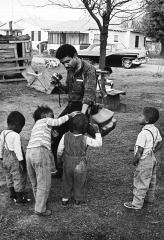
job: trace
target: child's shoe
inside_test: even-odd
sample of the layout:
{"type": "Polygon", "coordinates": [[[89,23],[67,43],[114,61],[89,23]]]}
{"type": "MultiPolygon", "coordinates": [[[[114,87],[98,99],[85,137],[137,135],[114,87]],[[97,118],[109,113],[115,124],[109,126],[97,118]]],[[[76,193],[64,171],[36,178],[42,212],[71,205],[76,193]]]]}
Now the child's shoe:
{"type": "Polygon", "coordinates": [[[81,200],[75,200],[74,203],[76,206],[83,204],[87,203],[86,202],[81,200]]]}
{"type": "Polygon", "coordinates": [[[17,195],[15,191],[14,187],[10,187],[9,189],[10,197],[15,203],[17,199],[17,195]]]}
{"type": "Polygon", "coordinates": [[[125,202],[124,204],[124,208],[125,207],[129,209],[140,210],[142,208],[137,207],[132,204],[132,202],[125,202]]]}
{"type": "Polygon", "coordinates": [[[62,206],[67,206],[69,202],[69,199],[62,199],[62,206]]]}
{"type": "Polygon", "coordinates": [[[44,212],[39,212],[35,211],[35,215],[42,216],[48,216],[52,215],[52,211],[51,210],[47,210],[44,212]]]}
{"type": "Polygon", "coordinates": [[[26,204],[24,203],[28,203],[32,200],[30,199],[25,197],[24,193],[22,192],[17,192],[17,199],[14,201],[19,204],[23,203],[26,204]]]}

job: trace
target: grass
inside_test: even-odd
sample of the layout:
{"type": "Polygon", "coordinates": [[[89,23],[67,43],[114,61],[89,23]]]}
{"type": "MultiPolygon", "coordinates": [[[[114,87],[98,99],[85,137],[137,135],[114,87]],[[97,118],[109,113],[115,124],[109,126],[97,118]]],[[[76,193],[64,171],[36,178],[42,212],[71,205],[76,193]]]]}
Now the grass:
{"type": "MultiPolygon", "coordinates": [[[[127,70],[114,68],[112,76],[114,83],[114,87],[121,90],[125,89],[127,93],[126,97],[122,97],[121,101],[126,105],[126,112],[116,111],[117,125],[116,129],[104,138],[102,148],[93,149],[91,147],[88,152],[88,178],[87,183],[88,187],[87,204],[77,207],[72,204],[64,209],[61,205],[62,189],[61,180],[52,178],[52,187],[48,203],[49,208],[53,210],[53,215],[46,218],[40,218],[33,215],[34,203],[24,206],[14,205],[9,201],[8,194],[3,175],[2,170],[0,172],[0,239],[5,240],[41,240],[43,239],[68,240],[154,240],[163,239],[164,233],[164,191],[163,178],[164,168],[162,160],[164,150],[158,156],[158,181],[156,195],[156,200],[154,204],[145,206],[141,211],[131,211],[124,209],[123,202],[131,200],[132,196],[132,181],[134,169],[132,163],[133,153],[129,151],[129,147],[135,143],[136,137],[140,130],[140,128],[137,123],[137,117],[144,106],[154,106],[159,108],[161,112],[161,120],[156,124],[164,129],[164,110],[163,101],[164,97],[163,93],[164,85],[162,78],[154,77],[151,71],[146,71],[143,67],[138,69],[131,69],[127,70]]],[[[22,133],[22,137],[27,140],[30,135],[30,131],[33,125],[32,114],[38,104],[48,104],[55,112],[56,117],[61,112],[66,103],[66,96],[62,96],[62,109],[58,105],[58,97],[55,95],[47,95],[26,87],[26,83],[0,84],[0,98],[1,102],[0,119],[0,132],[6,125],[6,117],[9,112],[16,109],[22,111],[26,118],[26,125],[22,133]]],[[[28,181],[27,190],[30,196],[32,196],[31,187],[28,181]]],[[[24,145],[28,144],[24,139],[24,145]]]]}

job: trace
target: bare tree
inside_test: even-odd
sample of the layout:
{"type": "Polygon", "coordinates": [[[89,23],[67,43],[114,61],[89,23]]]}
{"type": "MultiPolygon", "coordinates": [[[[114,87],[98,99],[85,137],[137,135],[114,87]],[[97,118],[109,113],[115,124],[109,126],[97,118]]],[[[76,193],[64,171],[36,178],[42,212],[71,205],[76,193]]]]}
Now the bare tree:
{"type": "Polygon", "coordinates": [[[122,22],[121,20],[123,16],[125,17],[126,15],[126,20],[124,21],[128,21],[133,19],[139,16],[143,11],[145,7],[145,1],[141,0],[46,0],[44,4],[34,5],[37,7],[44,7],[50,5],[59,6],[64,8],[79,9],[87,10],[90,16],[94,19],[97,24],[100,31],[100,54],[99,65],[100,69],[104,69],[105,65],[106,49],[108,34],[108,29],[110,23],[111,25],[112,20],[115,19],[115,25],[119,24],[122,22]]]}

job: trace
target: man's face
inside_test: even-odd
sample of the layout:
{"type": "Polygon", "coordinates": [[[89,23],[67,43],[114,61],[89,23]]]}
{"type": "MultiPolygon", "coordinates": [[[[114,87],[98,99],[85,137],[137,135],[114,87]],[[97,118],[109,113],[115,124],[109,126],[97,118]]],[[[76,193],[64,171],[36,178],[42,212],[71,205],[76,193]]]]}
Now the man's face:
{"type": "Polygon", "coordinates": [[[69,56],[65,57],[59,61],[65,66],[66,69],[72,69],[76,68],[77,64],[77,60],[76,57],[71,58],[73,57],[67,57],[69,56]]]}

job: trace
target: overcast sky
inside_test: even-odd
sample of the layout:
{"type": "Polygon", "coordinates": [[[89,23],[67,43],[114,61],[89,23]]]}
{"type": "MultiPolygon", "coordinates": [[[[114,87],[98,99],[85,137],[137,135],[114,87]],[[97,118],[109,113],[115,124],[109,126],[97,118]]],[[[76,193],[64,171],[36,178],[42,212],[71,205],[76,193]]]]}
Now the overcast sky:
{"type": "Polygon", "coordinates": [[[22,6],[25,5],[33,3],[37,4],[39,4],[43,1],[46,1],[44,0],[0,0],[0,22],[5,22],[11,20],[16,20],[20,18],[33,16],[37,16],[42,18],[45,19],[49,19],[59,21],[64,21],[72,19],[76,19],[83,18],[84,14],[82,10],[77,10],[65,9],[54,6],[49,6],[42,8],[28,7],[22,6]]]}

